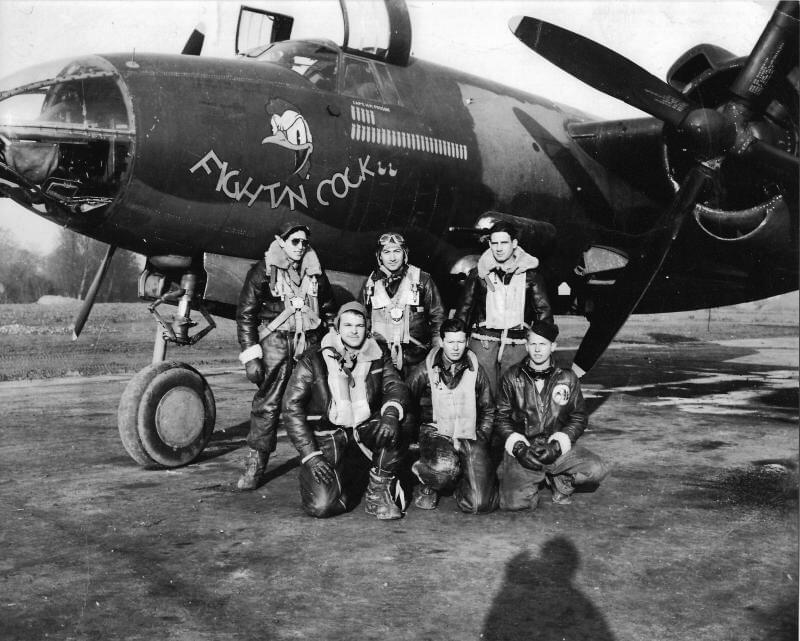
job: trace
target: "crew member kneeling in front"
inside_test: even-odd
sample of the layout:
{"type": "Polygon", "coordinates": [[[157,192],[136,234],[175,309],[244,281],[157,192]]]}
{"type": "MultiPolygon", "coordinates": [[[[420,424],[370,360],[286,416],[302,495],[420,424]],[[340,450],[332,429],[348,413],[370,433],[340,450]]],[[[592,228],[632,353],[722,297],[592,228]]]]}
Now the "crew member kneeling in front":
{"type": "Polygon", "coordinates": [[[557,326],[541,321],[534,323],[527,332],[527,357],[509,369],[500,381],[494,429],[506,450],[498,471],[500,482],[500,508],[507,510],[535,509],[538,504],[540,486],[546,482],[552,489],[552,502],[561,505],[569,504],[577,487],[596,488],[608,472],[606,464],[595,454],[575,443],[587,426],[587,415],[579,379],[572,370],[553,367],[552,354],[556,348],[557,326]]]}
{"type": "Polygon", "coordinates": [[[355,497],[347,496],[348,475],[357,473],[345,465],[346,449],[358,445],[372,462],[365,502],[365,512],[380,519],[398,519],[403,514],[392,498],[390,489],[408,448],[408,437],[401,432],[404,408],[408,403],[407,387],[392,363],[388,349],[367,335],[366,309],[360,303],[350,302],[341,307],[335,320],[335,325],[323,339],[318,349],[309,349],[296,364],[283,397],[282,415],[288,435],[300,454],[302,464],[299,475],[302,506],[306,513],[319,518],[334,516],[349,510],[355,497]]]}
{"type": "Polygon", "coordinates": [[[413,367],[406,381],[411,395],[411,407],[417,408],[412,421],[420,423],[419,438],[419,460],[413,464],[412,470],[421,482],[415,504],[422,509],[435,509],[438,502],[438,492],[456,488],[454,493],[459,509],[469,513],[484,513],[493,511],[498,505],[498,493],[495,472],[488,453],[488,444],[494,420],[494,404],[488,378],[474,353],[467,348],[466,326],[460,319],[447,319],[441,326],[442,347],[433,347],[423,362],[413,367]]]}

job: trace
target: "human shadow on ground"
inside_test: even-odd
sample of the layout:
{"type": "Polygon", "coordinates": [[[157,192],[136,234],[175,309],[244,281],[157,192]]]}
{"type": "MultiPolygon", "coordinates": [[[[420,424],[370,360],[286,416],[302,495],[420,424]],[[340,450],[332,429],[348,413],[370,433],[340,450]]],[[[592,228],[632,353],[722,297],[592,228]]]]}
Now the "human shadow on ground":
{"type": "Polygon", "coordinates": [[[482,637],[485,641],[561,641],[565,639],[590,639],[594,641],[613,641],[614,637],[602,613],[572,582],[580,563],[579,552],[567,537],[557,536],[545,542],[537,559],[528,551],[519,552],[507,563],[504,583],[495,597],[484,625],[482,637]]]}

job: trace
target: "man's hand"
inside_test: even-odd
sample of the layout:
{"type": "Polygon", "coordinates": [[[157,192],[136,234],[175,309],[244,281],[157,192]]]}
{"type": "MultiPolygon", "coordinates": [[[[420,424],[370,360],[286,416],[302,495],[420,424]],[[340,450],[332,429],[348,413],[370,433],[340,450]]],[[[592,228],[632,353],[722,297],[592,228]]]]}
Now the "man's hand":
{"type": "Polygon", "coordinates": [[[306,465],[315,481],[319,484],[327,485],[333,483],[335,476],[333,469],[328,462],[323,456],[318,454],[305,462],[306,465]]]}
{"type": "Polygon", "coordinates": [[[561,448],[559,442],[554,440],[542,445],[538,445],[533,448],[533,456],[544,464],[549,464],[554,462],[561,454],[561,448]]]}
{"type": "Polygon", "coordinates": [[[263,383],[265,376],[265,370],[261,359],[257,358],[249,360],[245,363],[246,375],[249,381],[254,384],[259,386],[263,383]]]}
{"type": "Polygon", "coordinates": [[[514,446],[512,450],[513,455],[521,465],[527,469],[535,471],[539,471],[543,469],[542,464],[534,457],[533,448],[522,441],[518,441],[514,446]]]}
{"type": "Polygon", "coordinates": [[[382,448],[388,446],[393,447],[397,445],[399,437],[400,429],[399,413],[396,407],[391,406],[386,408],[381,418],[379,427],[376,433],[375,443],[378,448],[382,448]]]}

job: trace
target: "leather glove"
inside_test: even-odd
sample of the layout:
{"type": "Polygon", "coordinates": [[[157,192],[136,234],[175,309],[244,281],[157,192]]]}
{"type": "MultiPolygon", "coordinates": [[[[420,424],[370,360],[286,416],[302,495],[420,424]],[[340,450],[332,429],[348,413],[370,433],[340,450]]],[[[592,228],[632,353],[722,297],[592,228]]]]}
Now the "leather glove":
{"type": "Polygon", "coordinates": [[[379,427],[376,433],[375,443],[378,448],[382,448],[388,446],[396,446],[399,438],[400,428],[399,414],[397,408],[389,406],[384,412],[381,418],[379,427]]]}
{"type": "Polygon", "coordinates": [[[265,376],[265,370],[261,359],[256,358],[250,360],[245,363],[246,375],[249,381],[254,384],[259,386],[263,383],[265,376]]]}
{"type": "Polygon", "coordinates": [[[514,446],[512,450],[513,455],[521,465],[527,469],[535,471],[539,471],[543,469],[542,465],[534,456],[532,447],[527,445],[523,442],[519,440],[514,446]]]}
{"type": "Polygon", "coordinates": [[[544,444],[533,447],[533,456],[544,464],[549,464],[554,462],[561,454],[561,448],[559,442],[554,440],[544,444]]]}
{"type": "Polygon", "coordinates": [[[484,433],[481,429],[477,429],[476,432],[476,441],[488,445],[488,437],[485,432],[484,433]]]}
{"type": "Polygon", "coordinates": [[[316,455],[305,462],[305,463],[315,481],[319,484],[327,485],[333,483],[335,476],[333,469],[325,458],[321,455],[316,455]]]}

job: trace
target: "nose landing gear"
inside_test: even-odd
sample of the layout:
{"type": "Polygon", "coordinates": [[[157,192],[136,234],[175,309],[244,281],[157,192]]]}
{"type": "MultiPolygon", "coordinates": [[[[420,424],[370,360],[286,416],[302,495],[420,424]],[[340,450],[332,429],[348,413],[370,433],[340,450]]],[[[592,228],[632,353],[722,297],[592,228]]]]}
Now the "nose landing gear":
{"type": "MultiPolygon", "coordinates": [[[[148,468],[172,468],[188,464],[197,458],[209,441],[214,429],[216,414],[215,400],[211,389],[203,375],[186,363],[165,360],[167,343],[173,343],[180,346],[193,345],[211,331],[216,325],[197,294],[197,274],[187,272],[181,276],[179,289],[169,290],[148,307],[159,325],[156,335],[152,363],[138,372],[130,381],[121,398],[118,410],[118,428],[125,451],[139,464],[148,468]],[[171,322],[166,321],[155,309],[164,302],[177,303],[178,309],[171,322]],[[193,336],[188,331],[197,324],[189,318],[193,307],[202,313],[208,325],[193,336]]],[[[146,271],[141,282],[147,282],[146,271]]]]}

